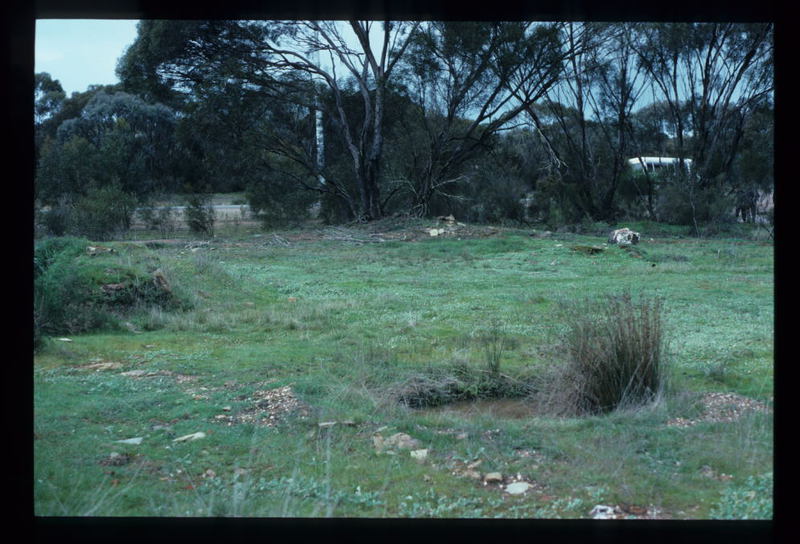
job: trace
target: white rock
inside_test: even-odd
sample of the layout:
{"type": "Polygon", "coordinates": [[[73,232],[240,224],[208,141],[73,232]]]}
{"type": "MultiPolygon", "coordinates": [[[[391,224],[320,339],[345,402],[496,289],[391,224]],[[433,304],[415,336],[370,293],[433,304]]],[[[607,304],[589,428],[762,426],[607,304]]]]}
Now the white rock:
{"type": "Polygon", "coordinates": [[[421,445],[419,440],[413,438],[405,433],[396,433],[385,440],[385,445],[391,448],[406,449],[413,449],[417,448],[421,445]]]}
{"type": "Polygon", "coordinates": [[[134,437],[136,438],[125,439],[115,441],[118,443],[127,444],[138,445],[142,443],[143,437],[134,437]]]}
{"type": "Polygon", "coordinates": [[[607,243],[612,244],[625,245],[638,244],[640,237],[639,233],[626,228],[618,229],[611,232],[608,237],[607,243]]]}
{"type": "Polygon", "coordinates": [[[524,493],[532,486],[526,482],[516,482],[508,485],[505,489],[507,493],[515,495],[524,493]]]}
{"type": "Polygon", "coordinates": [[[589,512],[593,519],[615,519],[616,512],[614,507],[603,505],[597,505],[589,512]]]}
{"type": "Polygon", "coordinates": [[[197,432],[191,434],[180,437],[173,440],[173,442],[178,442],[191,441],[207,437],[204,432],[197,432]]]}
{"type": "Polygon", "coordinates": [[[487,473],[484,477],[484,482],[489,483],[495,483],[502,482],[502,474],[499,472],[490,472],[492,473],[487,473]]]}
{"type": "Polygon", "coordinates": [[[427,457],[428,453],[428,449],[420,449],[418,450],[414,450],[410,452],[410,456],[420,463],[425,461],[427,457]]]}

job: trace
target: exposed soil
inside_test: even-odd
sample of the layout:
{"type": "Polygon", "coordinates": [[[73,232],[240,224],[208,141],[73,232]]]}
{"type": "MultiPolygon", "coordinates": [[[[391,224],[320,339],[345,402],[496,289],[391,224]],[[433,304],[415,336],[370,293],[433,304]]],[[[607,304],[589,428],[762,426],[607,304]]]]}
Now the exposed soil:
{"type": "Polygon", "coordinates": [[[667,426],[688,427],[703,422],[733,422],[749,411],[771,412],[771,408],[765,404],[747,397],[733,393],[708,393],[699,398],[703,408],[703,414],[697,419],[673,418],[667,422],[667,426]]]}
{"type": "Polygon", "coordinates": [[[319,222],[311,222],[303,227],[255,235],[246,241],[230,242],[220,239],[199,243],[180,238],[171,238],[144,240],[132,240],[128,242],[134,244],[167,246],[172,247],[181,246],[190,250],[236,247],[287,246],[297,243],[323,241],[338,241],[356,244],[379,243],[394,241],[418,241],[435,237],[444,238],[467,239],[492,237],[511,229],[493,226],[473,225],[442,219],[434,221],[403,218],[387,218],[367,223],[355,223],[347,225],[327,226],[319,222]]]}
{"type": "Polygon", "coordinates": [[[214,420],[229,426],[236,424],[248,423],[272,427],[278,424],[292,414],[306,419],[310,414],[310,407],[298,399],[289,385],[279,388],[263,390],[259,390],[242,400],[247,400],[250,406],[235,413],[226,413],[215,416],[214,420]]]}

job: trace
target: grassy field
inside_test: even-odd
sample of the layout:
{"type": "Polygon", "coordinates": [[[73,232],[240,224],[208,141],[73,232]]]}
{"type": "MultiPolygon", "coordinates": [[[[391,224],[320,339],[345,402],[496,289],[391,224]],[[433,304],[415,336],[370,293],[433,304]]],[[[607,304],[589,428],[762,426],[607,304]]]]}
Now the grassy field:
{"type": "Polygon", "coordinates": [[[610,247],[593,254],[578,246],[604,247],[604,236],[459,227],[437,237],[427,234],[434,222],[409,224],[261,233],[239,228],[201,244],[187,240],[109,243],[117,252],[93,258],[110,263],[155,262],[172,284],[191,297],[191,309],[171,312],[145,307],[131,316],[126,329],[49,338],[34,358],[34,512],[41,516],[467,517],[587,518],[597,504],[611,506],[618,517],[671,519],[760,518],[771,516],[773,419],[770,411],[746,410],[722,420],[706,417],[704,401],[714,392],[771,406],[773,390],[773,244],[745,239],[702,239],[650,234],[644,224],[637,252],[610,247]],[[535,377],[564,363],[564,308],[623,292],[663,298],[668,338],[669,383],[653,406],[584,417],[558,417],[537,410],[535,377]],[[451,380],[474,388],[475,399],[429,409],[403,403],[423,385],[451,380]],[[508,387],[491,395],[480,384],[494,364],[508,387]],[[415,443],[408,449],[390,441],[404,436],[415,443]],[[527,483],[524,493],[509,492],[509,484],[527,483]]]}

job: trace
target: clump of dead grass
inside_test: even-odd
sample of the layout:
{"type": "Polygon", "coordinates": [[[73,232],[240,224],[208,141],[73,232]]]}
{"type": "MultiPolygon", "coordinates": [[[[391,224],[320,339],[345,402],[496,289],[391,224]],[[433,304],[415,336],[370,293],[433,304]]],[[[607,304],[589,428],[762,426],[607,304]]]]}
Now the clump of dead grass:
{"type": "Polygon", "coordinates": [[[567,330],[562,339],[566,361],[544,376],[539,402],[547,411],[570,415],[589,415],[609,412],[619,408],[646,405],[657,399],[664,389],[667,372],[666,344],[662,299],[641,297],[636,301],[628,292],[620,295],[610,295],[594,301],[569,302],[561,306],[567,330]]]}

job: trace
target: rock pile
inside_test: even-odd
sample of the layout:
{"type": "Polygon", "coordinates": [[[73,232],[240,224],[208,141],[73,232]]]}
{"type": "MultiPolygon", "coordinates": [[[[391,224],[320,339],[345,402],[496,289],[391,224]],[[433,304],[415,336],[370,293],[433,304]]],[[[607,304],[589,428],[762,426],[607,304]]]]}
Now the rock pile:
{"type": "Polygon", "coordinates": [[[638,244],[640,237],[639,233],[626,228],[616,229],[609,234],[607,242],[610,244],[614,244],[623,246],[624,245],[638,244]]]}

